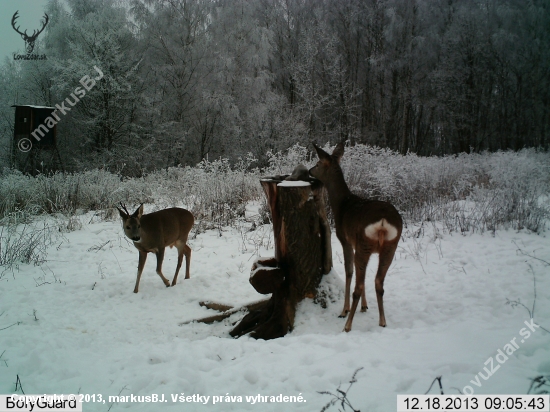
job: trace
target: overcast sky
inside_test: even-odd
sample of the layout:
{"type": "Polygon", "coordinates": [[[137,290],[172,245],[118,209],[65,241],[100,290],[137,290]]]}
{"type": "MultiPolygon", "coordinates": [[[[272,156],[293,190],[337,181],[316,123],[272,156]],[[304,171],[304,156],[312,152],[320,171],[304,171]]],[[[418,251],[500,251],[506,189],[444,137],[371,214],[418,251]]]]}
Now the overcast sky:
{"type": "Polygon", "coordinates": [[[20,35],[14,31],[11,25],[11,20],[15,12],[19,10],[19,16],[17,20],[17,26],[20,26],[20,31],[24,32],[26,29],[28,34],[32,34],[34,29],[35,31],[41,27],[40,21],[43,16],[47,0],[0,0],[0,61],[4,61],[5,58],[13,59],[13,53],[24,53],[24,42],[20,35]]]}

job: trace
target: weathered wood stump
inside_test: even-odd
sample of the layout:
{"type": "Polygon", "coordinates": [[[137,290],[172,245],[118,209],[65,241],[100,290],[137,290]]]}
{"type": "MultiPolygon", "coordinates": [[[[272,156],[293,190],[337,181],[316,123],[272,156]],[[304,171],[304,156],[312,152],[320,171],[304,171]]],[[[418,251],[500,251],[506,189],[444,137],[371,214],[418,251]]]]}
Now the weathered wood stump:
{"type": "Polygon", "coordinates": [[[250,282],[259,293],[272,294],[271,298],[260,307],[246,315],[230,333],[234,338],[249,333],[252,337],[266,340],[281,337],[293,329],[296,304],[306,297],[314,298],[322,276],[330,271],[332,266],[332,256],[330,240],[330,229],[326,214],[321,183],[313,178],[306,181],[295,181],[283,180],[284,176],[261,179],[261,183],[267,198],[272,217],[275,242],[275,257],[259,259],[253,264],[250,282]]]}

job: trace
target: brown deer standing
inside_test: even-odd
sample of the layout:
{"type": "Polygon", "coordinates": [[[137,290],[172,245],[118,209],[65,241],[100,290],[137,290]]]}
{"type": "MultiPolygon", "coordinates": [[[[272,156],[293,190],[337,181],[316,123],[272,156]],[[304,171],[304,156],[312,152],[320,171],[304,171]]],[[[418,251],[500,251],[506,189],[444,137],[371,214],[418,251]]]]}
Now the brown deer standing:
{"type": "Polygon", "coordinates": [[[171,286],[176,285],[179,272],[184,254],[186,258],[186,279],[190,279],[190,268],[191,250],[187,243],[188,235],[194,223],[194,218],[190,211],[180,208],[170,208],[143,215],[143,203],[131,216],[125,206],[121,204],[122,210],[117,207],[121,217],[125,235],[132,240],[134,245],[139,250],[139,259],[137,277],[134,293],[138,293],[141,275],[149,252],[155,253],[157,258],[157,266],[156,271],[166,286],[170,287],[170,281],[162,274],[162,265],[166,246],[176,247],[178,251],[178,261],[174,277],[171,286]]]}
{"type": "Polygon", "coordinates": [[[392,262],[402,231],[402,218],[394,206],[387,202],[363,199],[351,193],[344,179],[343,173],[339,163],[344,151],[344,143],[339,143],[330,155],[314,144],[320,161],[310,170],[310,174],[321,181],[327,189],[330,203],[334,216],[337,236],[342,245],[343,249],[346,277],[345,300],[344,307],[340,317],[344,317],[349,314],[344,330],[347,332],[351,331],[353,319],[360,297],[362,301],[361,311],[365,313],[367,306],[364,283],[366,269],[371,253],[379,253],[379,265],[375,280],[375,286],[379,311],[379,325],[385,328],[386,324],[383,305],[384,281],[387,272],[392,262]],[[356,282],[351,310],[349,296],[354,264],[356,272],[356,282]]]}

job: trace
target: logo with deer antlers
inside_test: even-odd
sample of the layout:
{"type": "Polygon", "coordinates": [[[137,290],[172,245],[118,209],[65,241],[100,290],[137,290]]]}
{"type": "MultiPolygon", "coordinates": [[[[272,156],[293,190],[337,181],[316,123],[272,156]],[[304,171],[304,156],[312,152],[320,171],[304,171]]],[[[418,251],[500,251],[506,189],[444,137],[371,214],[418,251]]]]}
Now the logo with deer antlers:
{"type": "Polygon", "coordinates": [[[26,29],[23,33],[19,29],[20,25],[16,27],[16,21],[18,17],[18,11],[16,11],[12,18],[11,22],[12,26],[17,33],[21,35],[21,36],[25,42],[25,48],[27,53],[30,54],[33,52],[36,40],[39,35],[44,29],[48,23],[50,17],[44,12],[44,18],[41,22],[43,26],[38,30],[34,30],[32,35],[28,35],[26,29]]]}

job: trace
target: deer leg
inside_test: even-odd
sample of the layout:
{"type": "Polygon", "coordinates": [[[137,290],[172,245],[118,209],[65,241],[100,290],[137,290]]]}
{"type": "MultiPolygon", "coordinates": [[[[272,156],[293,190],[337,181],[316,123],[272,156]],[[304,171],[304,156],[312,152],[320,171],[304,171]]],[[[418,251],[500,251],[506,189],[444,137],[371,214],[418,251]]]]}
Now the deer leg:
{"type": "Polygon", "coordinates": [[[382,250],[380,253],[379,265],[375,280],[375,286],[379,311],[379,326],[385,327],[386,323],[383,304],[384,286],[384,280],[388,270],[392,262],[395,252],[396,246],[394,246],[389,249],[382,250]]]}
{"type": "Polygon", "coordinates": [[[161,248],[156,254],[157,260],[157,265],[156,272],[161,278],[166,287],[170,287],[170,283],[168,279],[163,275],[162,270],[162,265],[164,256],[165,248],[161,248]]]}
{"type": "Polygon", "coordinates": [[[176,271],[174,278],[172,282],[172,286],[176,285],[179,272],[183,259],[183,255],[185,255],[186,261],[186,274],[185,279],[189,279],[190,277],[189,271],[190,269],[191,250],[189,246],[185,242],[181,242],[176,245],[178,249],[178,261],[176,271]]]}
{"type": "Polygon", "coordinates": [[[364,284],[366,268],[368,261],[370,257],[370,252],[366,252],[360,253],[364,256],[362,259],[356,249],[355,259],[356,281],[355,288],[353,294],[353,300],[350,313],[348,317],[347,321],[345,325],[344,331],[347,332],[351,331],[354,315],[358,305],[359,299],[363,296],[364,292],[364,284]]]}
{"type": "Polygon", "coordinates": [[[192,252],[191,248],[187,245],[185,243],[183,250],[184,255],[185,253],[186,261],[186,274],[185,279],[189,279],[190,277],[190,270],[191,252],[192,252]]]}
{"type": "Polygon", "coordinates": [[[350,290],[351,282],[353,274],[353,266],[354,254],[353,247],[349,244],[342,244],[344,257],[344,262],[346,278],[345,295],[344,307],[342,313],[338,316],[341,318],[345,318],[350,310],[350,290]]]}
{"type": "Polygon", "coordinates": [[[184,247],[180,244],[176,245],[178,252],[178,260],[176,269],[174,277],[171,285],[174,286],[176,285],[179,272],[182,263],[184,251],[184,247]]]}
{"type": "Polygon", "coordinates": [[[135,283],[134,293],[138,293],[139,285],[141,276],[143,271],[147,256],[147,252],[142,252],[140,249],[139,251],[138,270],[137,274],[136,285],[135,283]]]}
{"type": "Polygon", "coordinates": [[[365,292],[365,288],[363,288],[361,299],[361,312],[366,312],[368,308],[366,298],[365,292]]]}

